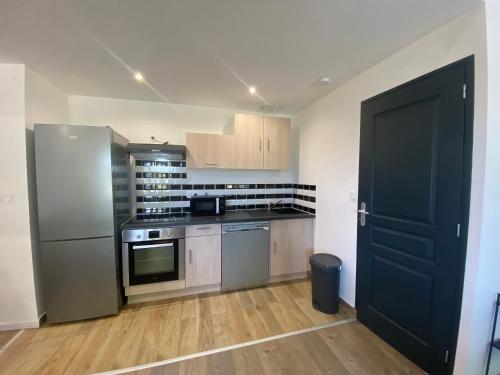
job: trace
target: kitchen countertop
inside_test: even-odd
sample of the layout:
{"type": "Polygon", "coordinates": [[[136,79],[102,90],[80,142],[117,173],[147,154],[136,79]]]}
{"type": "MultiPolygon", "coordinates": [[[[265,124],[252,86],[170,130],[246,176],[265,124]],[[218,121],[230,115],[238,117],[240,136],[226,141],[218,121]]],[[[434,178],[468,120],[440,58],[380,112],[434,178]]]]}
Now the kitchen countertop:
{"type": "Polygon", "coordinates": [[[243,210],[239,211],[228,211],[225,215],[217,216],[203,216],[193,217],[189,215],[182,217],[175,218],[175,220],[163,221],[158,220],[144,221],[134,221],[134,217],[121,225],[121,229],[154,228],[195,225],[202,224],[218,224],[244,222],[266,221],[275,220],[297,219],[304,218],[315,218],[315,215],[296,210],[296,213],[280,213],[264,210],[243,210]]]}

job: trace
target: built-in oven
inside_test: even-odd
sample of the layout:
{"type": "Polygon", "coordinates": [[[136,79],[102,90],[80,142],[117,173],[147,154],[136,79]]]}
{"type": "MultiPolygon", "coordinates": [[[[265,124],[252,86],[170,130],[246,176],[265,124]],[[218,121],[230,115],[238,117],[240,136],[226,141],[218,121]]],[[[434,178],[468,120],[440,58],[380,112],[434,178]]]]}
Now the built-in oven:
{"type": "Polygon", "coordinates": [[[134,229],[126,229],[122,231],[122,255],[123,277],[123,284],[126,288],[131,286],[178,280],[183,280],[185,273],[185,246],[184,242],[185,234],[185,227],[172,227],[170,228],[134,229]]]}

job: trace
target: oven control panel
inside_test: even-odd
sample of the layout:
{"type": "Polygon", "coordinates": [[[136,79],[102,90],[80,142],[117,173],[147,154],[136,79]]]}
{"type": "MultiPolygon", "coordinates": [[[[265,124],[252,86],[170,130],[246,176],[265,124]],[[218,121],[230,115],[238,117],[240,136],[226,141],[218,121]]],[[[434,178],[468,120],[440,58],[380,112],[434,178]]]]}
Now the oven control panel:
{"type": "Polygon", "coordinates": [[[160,231],[158,230],[150,230],[148,233],[148,238],[151,239],[156,239],[160,238],[160,231]]]}
{"type": "Polygon", "coordinates": [[[132,242],[151,241],[169,239],[180,239],[185,237],[185,227],[181,226],[176,227],[166,228],[155,228],[133,229],[124,229],[122,232],[122,241],[127,243],[132,242]]]}

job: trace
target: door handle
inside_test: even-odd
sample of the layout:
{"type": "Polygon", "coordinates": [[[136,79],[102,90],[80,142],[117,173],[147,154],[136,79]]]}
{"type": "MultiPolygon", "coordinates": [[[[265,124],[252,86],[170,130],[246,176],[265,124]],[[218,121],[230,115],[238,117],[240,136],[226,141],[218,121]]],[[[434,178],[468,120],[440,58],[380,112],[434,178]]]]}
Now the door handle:
{"type": "Polygon", "coordinates": [[[366,224],[366,216],[370,214],[367,210],[366,212],[366,203],[361,201],[360,208],[357,212],[359,213],[359,216],[360,226],[364,227],[366,224]]]}
{"type": "Polygon", "coordinates": [[[133,250],[147,249],[154,248],[167,247],[171,247],[173,246],[173,242],[168,242],[170,243],[152,244],[148,245],[144,245],[132,246],[133,250]]]}

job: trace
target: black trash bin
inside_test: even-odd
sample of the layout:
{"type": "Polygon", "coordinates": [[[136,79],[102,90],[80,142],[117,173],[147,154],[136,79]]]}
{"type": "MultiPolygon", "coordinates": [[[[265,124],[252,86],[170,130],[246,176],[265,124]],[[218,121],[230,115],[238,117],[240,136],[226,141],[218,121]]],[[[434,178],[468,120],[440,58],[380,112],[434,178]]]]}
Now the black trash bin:
{"type": "Polygon", "coordinates": [[[342,267],[342,263],[341,259],[333,255],[324,253],[313,254],[310,258],[312,286],[312,304],[314,308],[324,313],[333,314],[338,312],[339,300],[339,291],[340,271],[342,267]]]}

